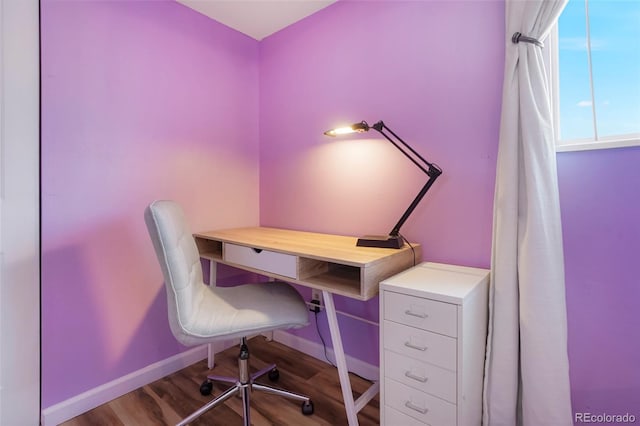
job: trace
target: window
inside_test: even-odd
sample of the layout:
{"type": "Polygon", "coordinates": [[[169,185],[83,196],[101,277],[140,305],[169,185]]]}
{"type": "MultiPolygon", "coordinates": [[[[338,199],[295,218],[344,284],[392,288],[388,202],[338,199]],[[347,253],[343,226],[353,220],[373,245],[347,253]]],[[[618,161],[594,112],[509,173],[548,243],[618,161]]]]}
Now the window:
{"type": "Polygon", "coordinates": [[[559,151],[640,145],[640,0],[570,0],[560,18],[555,32],[549,39],[549,55],[557,146],[559,151]]]}

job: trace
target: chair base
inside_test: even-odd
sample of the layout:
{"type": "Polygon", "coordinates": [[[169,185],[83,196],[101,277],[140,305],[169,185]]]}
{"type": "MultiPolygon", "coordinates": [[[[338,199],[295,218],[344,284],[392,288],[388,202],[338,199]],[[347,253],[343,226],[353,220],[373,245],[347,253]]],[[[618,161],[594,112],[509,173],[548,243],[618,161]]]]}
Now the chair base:
{"type": "Polygon", "coordinates": [[[243,426],[250,426],[250,393],[255,390],[289,398],[303,402],[301,408],[303,415],[311,415],[314,411],[313,403],[309,397],[300,394],[264,384],[255,383],[256,379],[269,373],[270,380],[276,380],[279,374],[275,364],[269,366],[260,370],[253,374],[249,375],[248,370],[249,351],[246,342],[246,338],[242,338],[239,357],[238,356],[239,374],[239,378],[211,375],[207,376],[207,379],[201,387],[201,392],[204,394],[210,393],[214,381],[234,384],[218,396],[177,424],[177,426],[187,425],[211,409],[221,404],[232,396],[237,395],[242,397],[243,403],[243,426]]]}

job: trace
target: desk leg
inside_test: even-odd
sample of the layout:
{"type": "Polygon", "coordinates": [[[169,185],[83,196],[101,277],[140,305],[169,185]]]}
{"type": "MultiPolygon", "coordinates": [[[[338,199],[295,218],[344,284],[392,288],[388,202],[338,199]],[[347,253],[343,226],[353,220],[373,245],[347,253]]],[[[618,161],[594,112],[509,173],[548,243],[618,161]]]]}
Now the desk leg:
{"type": "Polygon", "coordinates": [[[358,426],[357,414],[349,377],[344,350],[337,320],[336,311],[331,292],[323,290],[323,295],[330,331],[341,387],[349,426],[358,426]]]}
{"type": "MultiPolygon", "coordinates": [[[[209,286],[216,286],[217,278],[217,262],[213,261],[214,260],[209,260],[210,265],[209,272],[209,286]]],[[[208,346],[208,360],[207,364],[209,369],[211,369],[214,367],[215,349],[215,344],[211,342],[208,346]]]]}

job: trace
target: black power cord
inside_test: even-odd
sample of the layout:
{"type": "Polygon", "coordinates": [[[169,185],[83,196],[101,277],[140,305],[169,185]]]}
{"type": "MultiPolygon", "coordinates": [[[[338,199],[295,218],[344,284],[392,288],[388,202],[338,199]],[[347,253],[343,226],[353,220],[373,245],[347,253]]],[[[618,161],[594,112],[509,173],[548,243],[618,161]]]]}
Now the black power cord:
{"type": "Polygon", "coordinates": [[[318,335],[319,336],[323,346],[324,354],[325,358],[330,365],[337,368],[337,366],[329,359],[327,351],[327,346],[319,327],[318,318],[319,309],[315,311],[315,322],[316,328],[318,335]]]}
{"type": "MultiPolygon", "coordinates": [[[[327,351],[327,346],[323,336],[320,330],[318,320],[318,316],[319,310],[315,312],[315,323],[317,332],[320,339],[322,343],[325,358],[329,364],[336,368],[338,367],[329,359],[327,351]]],[[[361,379],[372,383],[376,381],[362,376],[352,371],[348,371],[349,374],[352,374],[361,379]]]]}
{"type": "Polygon", "coordinates": [[[409,240],[405,238],[402,234],[398,233],[399,236],[408,244],[412,251],[413,257],[413,266],[416,266],[416,255],[414,246],[411,244],[409,240]]]}

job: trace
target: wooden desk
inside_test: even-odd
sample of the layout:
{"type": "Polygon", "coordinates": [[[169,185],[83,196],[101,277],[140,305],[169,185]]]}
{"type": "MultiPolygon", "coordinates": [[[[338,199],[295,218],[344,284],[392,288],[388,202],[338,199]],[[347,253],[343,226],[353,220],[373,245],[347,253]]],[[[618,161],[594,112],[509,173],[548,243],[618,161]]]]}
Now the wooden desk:
{"type": "Polygon", "coordinates": [[[317,289],[322,291],[348,419],[350,426],[358,425],[357,414],[379,391],[378,381],[354,402],[332,294],[340,295],[360,300],[369,300],[377,294],[379,282],[420,262],[421,246],[413,243],[413,250],[407,245],[400,250],[361,247],[356,246],[357,238],[264,227],[249,227],[205,232],[194,234],[201,257],[211,260],[211,284],[215,283],[215,264],[224,264],[277,279],[317,289]]]}

